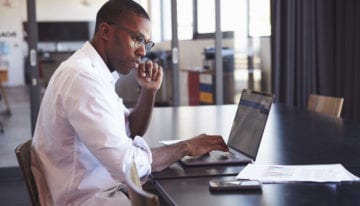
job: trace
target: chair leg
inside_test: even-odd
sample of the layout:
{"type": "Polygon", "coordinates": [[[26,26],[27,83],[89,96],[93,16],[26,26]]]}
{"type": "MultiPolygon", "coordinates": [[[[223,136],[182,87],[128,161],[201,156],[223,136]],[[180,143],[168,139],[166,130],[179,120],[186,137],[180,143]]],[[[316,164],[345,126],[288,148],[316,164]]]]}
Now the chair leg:
{"type": "Polygon", "coordinates": [[[0,81],[0,91],[2,95],[2,97],[4,100],[7,110],[6,109],[6,114],[10,116],[11,115],[11,111],[7,97],[6,93],[3,87],[1,80],[0,81]]]}
{"type": "Polygon", "coordinates": [[[4,133],[4,129],[3,124],[4,123],[0,122],[0,133],[4,133]]]}

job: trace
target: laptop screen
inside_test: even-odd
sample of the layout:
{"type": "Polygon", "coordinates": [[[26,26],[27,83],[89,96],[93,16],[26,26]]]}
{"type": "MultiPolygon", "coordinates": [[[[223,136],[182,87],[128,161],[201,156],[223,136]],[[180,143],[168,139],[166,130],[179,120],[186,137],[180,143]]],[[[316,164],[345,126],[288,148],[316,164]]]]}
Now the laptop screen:
{"type": "Polygon", "coordinates": [[[240,100],[233,123],[228,141],[228,146],[254,159],[255,159],[265,126],[270,110],[273,100],[273,94],[271,94],[243,89],[240,100]]]}

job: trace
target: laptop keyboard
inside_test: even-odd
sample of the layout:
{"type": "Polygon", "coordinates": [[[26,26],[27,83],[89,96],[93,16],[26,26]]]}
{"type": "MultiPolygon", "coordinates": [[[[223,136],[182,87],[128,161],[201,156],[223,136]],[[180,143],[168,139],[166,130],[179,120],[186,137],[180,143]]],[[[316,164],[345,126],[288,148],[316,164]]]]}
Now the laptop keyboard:
{"type": "Polygon", "coordinates": [[[231,159],[231,157],[234,157],[234,154],[230,152],[216,151],[212,151],[210,154],[211,159],[218,159],[216,160],[221,159],[225,160],[227,159],[231,159]]]}
{"type": "Polygon", "coordinates": [[[210,153],[210,157],[211,159],[222,160],[233,159],[237,158],[242,157],[246,158],[246,156],[240,153],[232,151],[233,150],[229,150],[229,152],[218,151],[217,149],[217,151],[213,151],[210,153]]]}

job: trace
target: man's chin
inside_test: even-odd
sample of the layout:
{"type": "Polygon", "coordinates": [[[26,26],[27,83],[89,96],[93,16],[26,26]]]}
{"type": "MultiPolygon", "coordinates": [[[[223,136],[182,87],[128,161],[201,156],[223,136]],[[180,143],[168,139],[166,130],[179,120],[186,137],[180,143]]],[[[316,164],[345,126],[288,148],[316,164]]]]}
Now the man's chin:
{"type": "Polygon", "coordinates": [[[125,68],[119,68],[116,70],[119,74],[126,75],[130,73],[134,68],[135,67],[129,67],[125,68]]]}

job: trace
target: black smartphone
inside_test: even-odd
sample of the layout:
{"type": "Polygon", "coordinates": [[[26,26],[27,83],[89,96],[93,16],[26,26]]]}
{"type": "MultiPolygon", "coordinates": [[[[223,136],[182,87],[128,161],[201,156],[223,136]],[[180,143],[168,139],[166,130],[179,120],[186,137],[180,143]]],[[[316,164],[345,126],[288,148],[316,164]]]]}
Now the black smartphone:
{"type": "Polygon", "coordinates": [[[222,191],[241,190],[261,190],[262,188],[262,184],[260,181],[252,180],[210,180],[209,182],[209,186],[210,190],[217,191],[222,191]]]}

